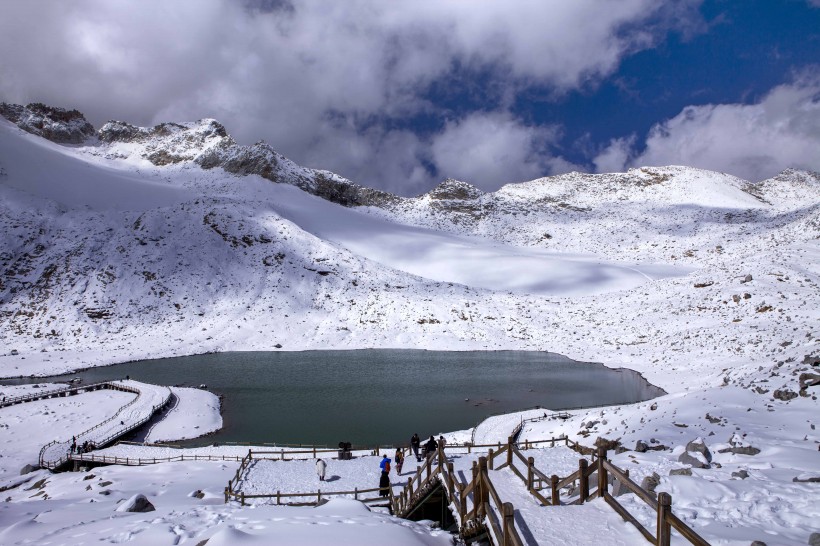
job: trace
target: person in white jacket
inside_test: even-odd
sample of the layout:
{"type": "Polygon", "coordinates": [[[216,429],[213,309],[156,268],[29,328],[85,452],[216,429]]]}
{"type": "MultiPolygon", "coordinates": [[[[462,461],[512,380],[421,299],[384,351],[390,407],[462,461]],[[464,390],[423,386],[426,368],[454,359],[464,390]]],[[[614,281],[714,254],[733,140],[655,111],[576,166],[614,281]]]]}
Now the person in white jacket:
{"type": "Polygon", "coordinates": [[[326,472],[327,464],[323,459],[317,459],[316,464],[316,472],[319,477],[320,481],[324,481],[326,472]]]}

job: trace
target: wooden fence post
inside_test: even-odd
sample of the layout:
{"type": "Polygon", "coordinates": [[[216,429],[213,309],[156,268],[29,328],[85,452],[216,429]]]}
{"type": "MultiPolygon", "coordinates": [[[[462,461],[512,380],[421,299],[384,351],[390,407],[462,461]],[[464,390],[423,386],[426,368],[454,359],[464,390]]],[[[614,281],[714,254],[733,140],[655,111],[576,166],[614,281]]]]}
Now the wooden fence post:
{"type": "Polygon", "coordinates": [[[560,503],[559,491],[557,486],[560,481],[558,475],[552,475],[551,480],[552,504],[559,507],[560,503]]]}
{"type": "Polygon", "coordinates": [[[484,480],[487,475],[487,461],[486,457],[480,457],[478,464],[479,482],[481,485],[478,495],[477,500],[480,503],[482,519],[486,512],[486,506],[489,501],[489,489],[484,482],[484,480]]]}
{"type": "Polygon", "coordinates": [[[582,504],[586,501],[589,495],[589,478],[587,475],[588,467],[588,463],[586,459],[579,459],[579,480],[580,498],[579,503],[582,504]]]}
{"type": "Polygon", "coordinates": [[[607,450],[602,447],[598,447],[598,459],[597,463],[598,469],[598,490],[599,498],[603,498],[605,493],[607,492],[608,485],[607,474],[604,464],[607,458],[607,450]]]}
{"type": "Polygon", "coordinates": [[[513,464],[513,437],[509,435],[507,445],[507,450],[506,465],[511,468],[513,464]]]}
{"type": "Polygon", "coordinates": [[[493,465],[494,456],[494,452],[493,448],[489,448],[488,455],[488,468],[493,471],[494,463],[493,465]]]}
{"type": "Polygon", "coordinates": [[[661,492],[658,496],[657,515],[657,546],[670,546],[671,536],[671,526],[667,519],[668,514],[671,513],[671,506],[672,500],[671,495],[665,492],[661,492]]]}
{"type": "Polygon", "coordinates": [[[244,506],[245,506],[245,495],[244,491],[242,492],[241,493],[241,505],[244,506]]]}
{"type": "Polygon", "coordinates": [[[532,493],[534,490],[534,469],[533,471],[534,463],[534,457],[528,457],[527,462],[527,480],[526,484],[528,492],[532,493]]]}
{"type": "Polygon", "coordinates": [[[449,497],[450,502],[454,502],[454,485],[453,480],[454,472],[453,463],[450,461],[448,461],[447,466],[448,477],[449,479],[447,480],[449,497]]]}
{"type": "Polygon", "coordinates": [[[408,480],[407,484],[408,494],[409,498],[412,498],[413,494],[413,489],[412,478],[411,476],[408,480]]]}
{"type": "Polygon", "coordinates": [[[512,529],[514,526],[514,509],[512,504],[506,501],[503,505],[503,545],[512,544],[510,538],[512,529]]]}

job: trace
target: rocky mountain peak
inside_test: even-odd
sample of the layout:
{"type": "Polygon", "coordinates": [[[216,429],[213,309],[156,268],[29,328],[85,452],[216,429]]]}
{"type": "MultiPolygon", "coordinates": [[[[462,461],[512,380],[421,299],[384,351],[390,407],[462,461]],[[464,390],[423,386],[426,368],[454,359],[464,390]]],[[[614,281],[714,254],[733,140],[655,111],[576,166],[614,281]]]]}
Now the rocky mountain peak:
{"type": "Polygon", "coordinates": [[[438,200],[473,200],[481,197],[484,193],[476,187],[468,183],[450,178],[449,177],[433,189],[425,194],[431,199],[438,200]]]}
{"type": "Polygon", "coordinates": [[[40,103],[32,103],[25,106],[16,104],[0,103],[0,114],[23,130],[61,144],[80,144],[93,137],[95,132],[94,128],[79,111],[53,107],[40,103]]]}

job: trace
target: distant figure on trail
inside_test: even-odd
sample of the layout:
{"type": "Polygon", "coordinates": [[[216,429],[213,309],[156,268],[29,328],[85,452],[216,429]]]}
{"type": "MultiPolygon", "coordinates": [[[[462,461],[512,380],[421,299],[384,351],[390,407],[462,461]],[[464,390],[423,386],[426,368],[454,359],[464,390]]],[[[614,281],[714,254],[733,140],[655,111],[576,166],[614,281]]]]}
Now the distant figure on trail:
{"type": "Polygon", "coordinates": [[[419,455],[420,439],[416,432],[412,437],[410,442],[411,444],[411,448],[418,462],[422,461],[419,455]]]}
{"type": "Polygon", "coordinates": [[[432,435],[431,435],[429,439],[426,443],[424,447],[424,454],[427,459],[431,459],[435,453],[438,445],[436,441],[432,435]]]}
{"type": "Polygon", "coordinates": [[[446,446],[446,439],[442,436],[444,435],[440,435],[438,442],[439,444],[442,448],[446,446]]]}
{"type": "Polygon", "coordinates": [[[395,453],[394,458],[396,465],[396,469],[397,475],[401,475],[403,465],[404,457],[403,452],[401,448],[397,448],[395,453]]]}
{"type": "Polygon", "coordinates": [[[74,454],[77,449],[76,440],[77,439],[73,438],[70,448],[70,453],[74,454]]]}
{"type": "Polygon", "coordinates": [[[390,480],[387,472],[382,472],[379,483],[380,492],[379,490],[380,497],[388,497],[390,488],[390,480]]]}
{"type": "Polygon", "coordinates": [[[320,480],[320,481],[324,481],[326,472],[327,464],[322,458],[316,460],[316,472],[320,480]]]}
{"type": "Polygon", "coordinates": [[[391,461],[387,456],[388,455],[384,455],[379,465],[381,470],[384,474],[389,474],[391,467],[390,465],[391,461]]]}

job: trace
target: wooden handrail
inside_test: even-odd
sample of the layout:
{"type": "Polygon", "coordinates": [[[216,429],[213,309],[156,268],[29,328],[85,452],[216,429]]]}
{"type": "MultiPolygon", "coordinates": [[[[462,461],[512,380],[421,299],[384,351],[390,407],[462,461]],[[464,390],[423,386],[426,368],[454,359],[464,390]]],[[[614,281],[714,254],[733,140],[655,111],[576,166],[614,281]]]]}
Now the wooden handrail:
{"type": "Polygon", "coordinates": [[[603,460],[604,467],[619,481],[654,510],[657,510],[657,502],[655,498],[632,480],[620,469],[607,460],[603,460]]]}

